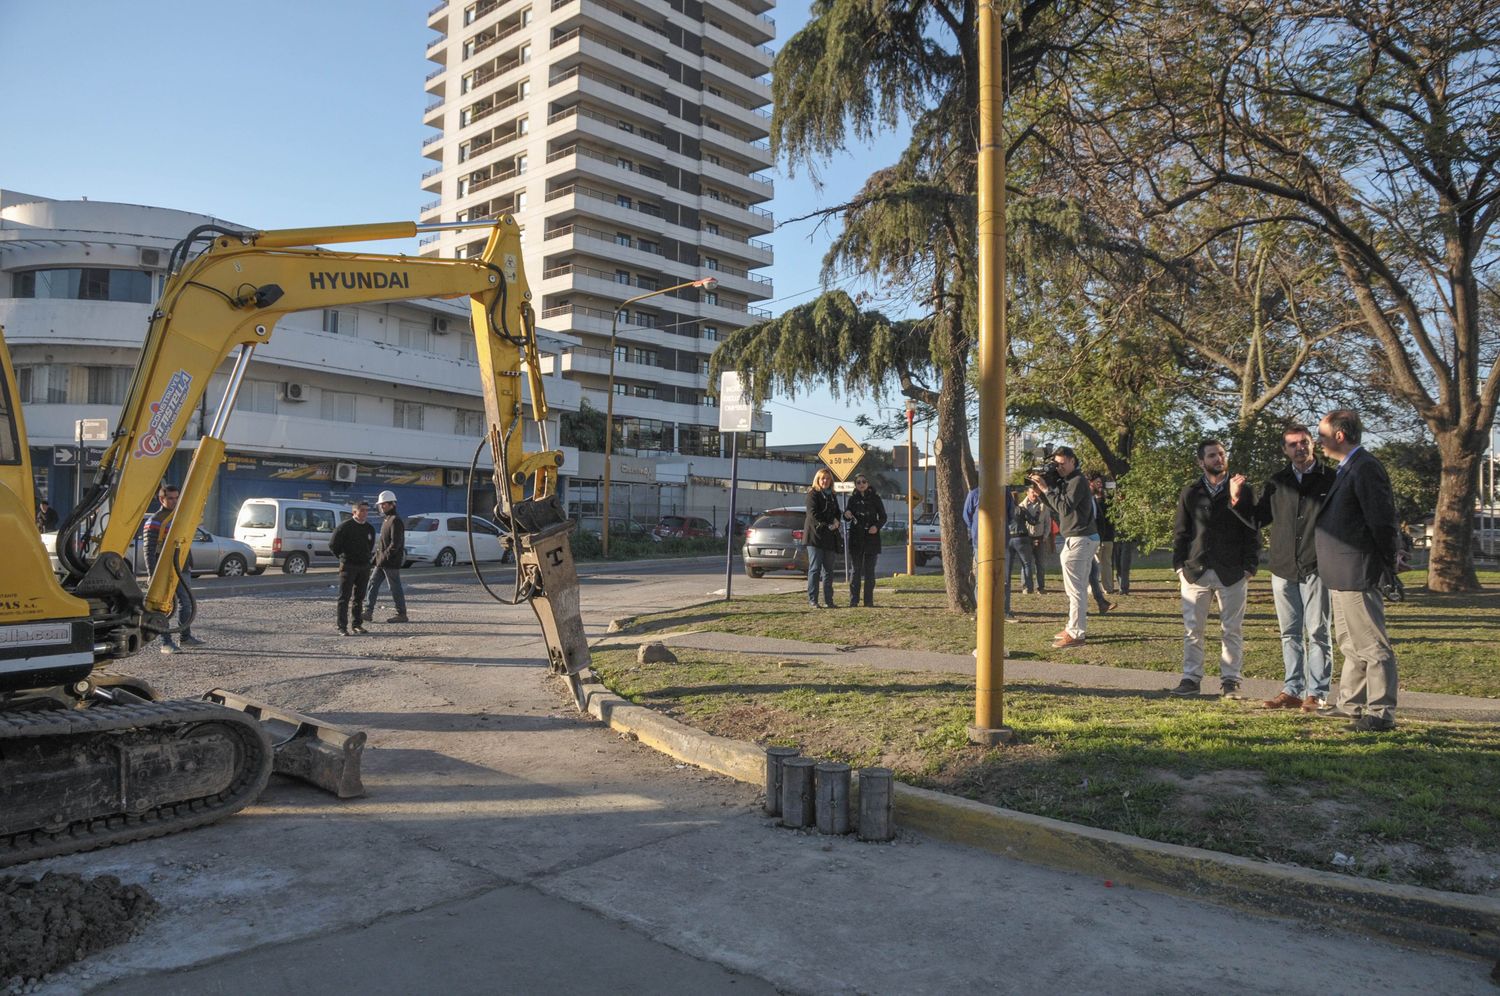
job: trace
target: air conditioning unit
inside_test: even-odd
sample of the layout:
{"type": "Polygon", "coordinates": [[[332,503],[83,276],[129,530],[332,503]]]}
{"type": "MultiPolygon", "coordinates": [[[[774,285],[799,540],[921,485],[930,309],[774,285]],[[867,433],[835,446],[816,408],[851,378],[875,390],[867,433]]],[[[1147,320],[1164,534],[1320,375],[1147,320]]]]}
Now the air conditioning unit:
{"type": "Polygon", "coordinates": [[[335,480],[340,483],[352,484],[357,481],[358,472],[358,468],[357,464],[340,462],[335,464],[334,473],[335,480]]]}
{"type": "Polygon", "coordinates": [[[288,382],[282,384],[278,395],[280,400],[291,402],[304,402],[311,399],[311,385],[300,383],[288,382]]]}
{"type": "Polygon", "coordinates": [[[450,319],[445,317],[434,317],[433,322],[433,332],[437,334],[447,334],[450,330],[450,319]]]}
{"type": "Polygon", "coordinates": [[[161,268],[164,264],[162,250],[154,248],[146,248],[144,247],[139,249],[139,261],[141,266],[153,268],[161,268]]]}
{"type": "Polygon", "coordinates": [[[448,469],[446,472],[446,482],[448,486],[463,486],[467,476],[466,471],[459,469],[448,469]]]}

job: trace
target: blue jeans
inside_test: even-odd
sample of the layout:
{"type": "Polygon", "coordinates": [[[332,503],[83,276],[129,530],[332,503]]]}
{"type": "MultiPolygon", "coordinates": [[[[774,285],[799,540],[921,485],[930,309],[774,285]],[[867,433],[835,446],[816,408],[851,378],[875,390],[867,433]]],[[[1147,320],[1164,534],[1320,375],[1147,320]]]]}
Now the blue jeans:
{"type": "Polygon", "coordinates": [[[810,604],[818,605],[818,590],[820,574],[822,580],[823,600],[830,607],[834,605],[833,586],[833,561],[836,551],[831,551],[815,546],[808,546],[807,596],[810,604]]]}
{"type": "Polygon", "coordinates": [[[391,593],[397,615],[406,616],[406,608],[399,568],[382,567],[374,569],[370,580],[365,618],[373,619],[375,606],[384,583],[389,580],[391,593]]]}
{"type": "MultiPolygon", "coordinates": [[[[1007,558],[1012,562],[1019,562],[1022,578],[1023,587],[1026,593],[1032,593],[1036,588],[1036,569],[1030,556],[1031,542],[1028,536],[1011,537],[1007,545],[1007,558]]],[[[1009,590],[1011,574],[1011,568],[1007,565],[1007,590],[1009,590]]]]}
{"type": "Polygon", "coordinates": [[[1279,623],[1285,671],[1284,692],[1298,697],[1313,696],[1319,699],[1327,699],[1331,680],[1330,597],[1318,576],[1314,575],[1299,582],[1272,575],[1273,595],[1279,623]]]}

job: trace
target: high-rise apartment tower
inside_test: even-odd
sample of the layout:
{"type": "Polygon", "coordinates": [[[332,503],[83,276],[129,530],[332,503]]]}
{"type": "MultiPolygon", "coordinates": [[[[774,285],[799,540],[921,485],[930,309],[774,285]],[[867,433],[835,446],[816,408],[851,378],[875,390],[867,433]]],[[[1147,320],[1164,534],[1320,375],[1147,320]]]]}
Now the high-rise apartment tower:
{"type": "MultiPolygon", "coordinates": [[[[769,0],[484,0],[440,3],[427,17],[435,32],[426,54],[437,66],[427,78],[425,123],[438,130],[424,144],[423,155],[435,161],[421,185],[435,197],[421,212],[423,222],[472,220],[511,212],[523,227],[527,269],[540,325],[582,341],[555,360],[593,408],[606,410],[611,323],[617,319],[614,407],[618,446],[639,452],[720,455],[716,408],[708,393],[708,358],[726,332],[769,315],[756,304],[772,297],[771,282],[756,271],[771,264],[771,215],[762,205],[772,197],[768,142],[772,21],[769,0]],[[712,292],[694,288],[655,296],[622,309],[625,300],[709,275],[719,280],[712,292]]],[[[422,253],[462,257],[478,252],[475,232],[446,232],[423,243],[422,253]]]]}

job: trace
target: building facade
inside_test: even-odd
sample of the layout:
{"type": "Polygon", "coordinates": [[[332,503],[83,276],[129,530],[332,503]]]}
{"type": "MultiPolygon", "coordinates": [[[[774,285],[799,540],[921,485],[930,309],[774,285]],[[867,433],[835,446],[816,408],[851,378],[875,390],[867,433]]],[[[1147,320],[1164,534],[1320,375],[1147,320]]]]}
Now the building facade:
{"type": "MultiPolygon", "coordinates": [[[[439,34],[429,43],[426,123],[436,129],[421,151],[434,162],[420,183],[434,198],[422,208],[422,222],[456,222],[513,213],[522,227],[540,324],[578,340],[550,362],[581,390],[581,402],[602,411],[609,407],[611,329],[615,327],[613,391],[616,451],[652,460],[727,456],[707,375],[710,356],[726,332],[770,315],[756,303],[773,297],[770,280],[756,271],[772,263],[771,246],[760,237],[771,231],[768,135],[772,22],[769,0],[456,0],[434,6],[426,23],[439,34]],[[711,290],[666,288],[705,277],[718,280],[711,290]]],[[[472,232],[454,231],[428,237],[423,254],[465,257],[482,248],[472,232]]],[[[766,425],[741,438],[741,453],[763,450],[766,425]]]]}
{"type": "MultiPolygon", "coordinates": [[[[313,497],[338,501],[371,498],[387,487],[397,493],[403,511],[462,510],[467,502],[467,470],[486,422],[466,302],[416,300],[289,314],[254,355],[226,435],[227,457],[209,499],[203,524],[215,533],[230,533],[241,503],[248,497],[313,497]]],[[[197,225],[226,222],[198,214],[162,208],[53,199],[0,189],[0,317],[15,366],[39,495],[64,512],[72,507],[80,476],[74,426],[79,419],[105,419],[113,432],[165,274],[171,247],[197,225]]],[[[212,379],[169,473],[179,482],[185,474],[198,436],[212,419],[227,386],[228,361],[212,379]]],[[[553,444],[559,437],[558,415],[579,408],[580,388],[556,374],[546,378],[553,444]]],[[[575,341],[541,336],[544,353],[554,359],[575,341]]],[[[476,490],[478,510],[493,505],[493,488],[486,474],[476,490]]],[[[578,452],[565,447],[564,475],[576,472],[578,452]]],[[[103,443],[82,452],[84,478],[103,443]]],[[[540,447],[536,425],[526,423],[526,446],[540,447]]]]}

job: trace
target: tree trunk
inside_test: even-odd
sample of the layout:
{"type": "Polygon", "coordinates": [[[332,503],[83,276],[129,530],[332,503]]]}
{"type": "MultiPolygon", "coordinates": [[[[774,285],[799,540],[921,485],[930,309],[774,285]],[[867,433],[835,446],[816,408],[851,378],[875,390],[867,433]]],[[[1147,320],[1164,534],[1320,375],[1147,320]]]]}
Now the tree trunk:
{"type": "Polygon", "coordinates": [[[965,457],[968,452],[966,393],[967,344],[961,330],[954,327],[956,319],[949,317],[949,335],[953,341],[948,349],[937,402],[938,430],[934,448],[936,457],[937,505],[941,530],[941,553],[949,611],[968,614],[975,610],[975,601],[969,583],[973,567],[973,554],[969,535],[963,517],[963,507],[969,491],[966,478],[965,457]]]}
{"type": "Polygon", "coordinates": [[[1436,436],[1436,443],[1442,458],[1442,466],[1428,570],[1428,588],[1435,592],[1472,592],[1480,589],[1473,561],[1473,522],[1483,447],[1472,434],[1451,430],[1436,436]]]}

